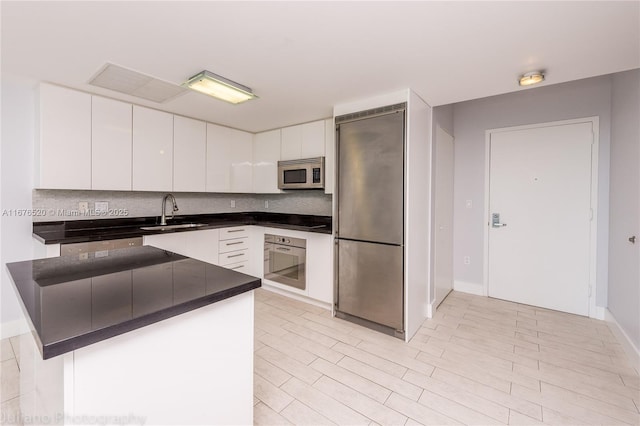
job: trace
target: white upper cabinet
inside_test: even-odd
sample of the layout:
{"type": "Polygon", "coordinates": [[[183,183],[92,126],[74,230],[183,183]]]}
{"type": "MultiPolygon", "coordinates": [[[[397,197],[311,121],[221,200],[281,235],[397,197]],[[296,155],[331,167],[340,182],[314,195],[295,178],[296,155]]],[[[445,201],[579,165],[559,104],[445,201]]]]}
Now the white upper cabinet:
{"type": "Polygon", "coordinates": [[[39,163],[36,167],[35,186],[39,188],[62,189],[91,189],[91,95],[48,84],[41,84],[39,96],[39,163]]]}
{"type": "Polygon", "coordinates": [[[133,190],[144,191],[173,191],[173,115],[168,113],[133,105],[133,190]]]}
{"type": "Polygon", "coordinates": [[[281,151],[280,160],[291,160],[324,156],[325,154],[325,120],[319,121],[283,128],[281,138],[281,151]]]}
{"type": "Polygon", "coordinates": [[[207,122],[206,188],[207,192],[251,193],[253,184],[252,175],[253,147],[253,134],[213,124],[207,122]]]}
{"type": "Polygon", "coordinates": [[[180,116],[174,116],[174,134],[173,145],[174,143],[173,191],[192,192],[204,192],[206,179],[206,123],[204,122],[180,116]]]}
{"type": "Polygon", "coordinates": [[[325,128],[325,194],[333,194],[334,190],[335,174],[335,127],[333,118],[324,120],[325,128]]]}
{"type": "Polygon", "coordinates": [[[91,133],[92,177],[92,189],[99,190],[132,190],[132,105],[130,104],[96,96],[92,96],[91,133]]]}
{"type": "Polygon", "coordinates": [[[281,129],[274,130],[255,134],[253,142],[253,193],[279,193],[282,191],[278,187],[277,163],[280,159],[281,137],[281,129]]]}

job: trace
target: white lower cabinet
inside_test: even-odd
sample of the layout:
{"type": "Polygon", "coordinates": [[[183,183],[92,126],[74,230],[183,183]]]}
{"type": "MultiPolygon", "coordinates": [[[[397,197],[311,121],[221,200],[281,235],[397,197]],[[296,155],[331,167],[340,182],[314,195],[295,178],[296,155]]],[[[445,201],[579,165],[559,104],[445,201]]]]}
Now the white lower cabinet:
{"type": "Polygon", "coordinates": [[[219,264],[224,267],[245,273],[249,273],[250,267],[250,237],[249,226],[225,228],[220,229],[218,250],[219,248],[219,264]]]}
{"type": "Polygon", "coordinates": [[[163,234],[149,235],[144,237],[144,245],[150,245],[165,250],[173,252],[202,261],[214,264],[218,264],[218,243],[219,229],[211,229],[209,230],[204,230],[163,234]]]}
{"type": "MultiPolygon", "coordinates": [[[[303,296],[307,298],[327,304],[333,304],[333,239],[332,235],[275,228],[261,228],[259,235],[259,239],[263,248],[264,234],[271,234],[304,239],[306,240],[306,286],[305,290],[301,290],[269,280],[264,280],[264,267],[260,268],[261,274],[259,275],[263,280],[264,285],[283,291],[286,294],[303,296]]],[[[261,256],[261,259],[264,263],[264,250],[254,250],[254,256],[261,256]]]]}

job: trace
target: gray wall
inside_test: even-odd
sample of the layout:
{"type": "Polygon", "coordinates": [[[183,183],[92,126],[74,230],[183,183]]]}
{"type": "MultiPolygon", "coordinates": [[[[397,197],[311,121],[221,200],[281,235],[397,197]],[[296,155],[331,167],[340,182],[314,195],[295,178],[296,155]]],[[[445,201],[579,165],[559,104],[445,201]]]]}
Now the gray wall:
{"type": "MultiPolygon", "coordinates": [[[[33,190],[33,209],[41,211],[46,215],[34,217],[34,221],[76,220],[102,218],[160,216],[164,192],[89,191],[55,190],[33,190]],[[109,209],[113,211],[113,215],[101,216],[90,216],[78,215],[78,202],[89,202],[89,209],[94,209],[94,202],[109,201],[109,209]],[[127,211],[118,216],[121,210],[127,211]]],[[[321,215],[331,216],[332,196],[319,191],[307,190],[305,191],[293,191],[281,194],[234,194],[188,193],[174,192],[179,209],[176,215],[257,211],[321,215]],[[235,202],[235,207],[231,207],[231,201],[235,202]],[[268,208],[264,203],[268,201],[268,208]]]]}
{"type": "Polygon", "coordinates": [[[596,305],[607,306],[608,228],[610,126],[611,104],[611,75],[577,81],[530,89],[508,94],[454,104],[455,168],[454,205],[454,281],[470,286],[482,286],[483,278],[485,191],[485,131],[490,129],[594,116],[600,116],[599,181],[597,268],[597,284],[596,305]],[[471,265],[463,265],[463,256],[471,256],[471,265]],[[466,200],[472,200],[472,208],[465,208],[466,200]]]}
{"type": "Polygon", "coordinates": [[[609,280],[608,309],[636,346],[640,349],[640,174],[639,170],[640,160],[640,69],[614,75],[612,81],[611,167],[610,188],[610,211],[609,280]],[[635,234],[639,241],[632,245],[628,239],[635,234]]]}

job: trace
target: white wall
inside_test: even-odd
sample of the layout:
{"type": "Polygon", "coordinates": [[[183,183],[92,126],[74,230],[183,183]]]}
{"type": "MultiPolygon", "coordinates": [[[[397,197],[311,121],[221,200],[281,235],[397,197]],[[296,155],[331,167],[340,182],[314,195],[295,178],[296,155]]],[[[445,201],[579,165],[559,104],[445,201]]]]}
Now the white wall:
{"type": "Polygon", "coordinates": [[[454,104],[455,163],[454,186],[454,281],[459,286],[478,289],[478,293],[482,293],[484,247],[483,243],[485,198],[484,178],[485,170],[485,130],[489,129],[594,116],[600,116],[599,159],[599,182],[597,266],[596,279],[597,284],[596,305],[603,307],[607,306],[609,197],[609,169],[611,94],[611,75],[526,90],[508,94],[454,104]],[[463,265],[463,256],[470,256],[470,265],[463,265]],[[466,200],[471,200],[472,208],[465,208],[466,200]]]}
{"type": "Polygon", "coordinates": [[[23,324],[20,307],[4,265],[9,262],[31,259],[33,252],[31,233],[32,229],[31,216],[18,216],[11,210],[18,209],[31,209],[32,204],[31,195],[33,184],[35,103],[35,82],[11,76],[3,73],[1,86],[2,122],[1,143],[2,147],[1,170],[1,183],[2,215],[0,224],[1,228],[1,256],[2,271],[0,275],[0,300],[2,331],[2,337],[17,334],[23,324]]]}
{"type": "Polygon", "coordinates": [[[640,346],[640,170],[640,69],[613,75],[612,86],[611,161],[610,200],[610,227],[608,309],[638,350],[640,346]],[[627,239],[633,235],[637,236],[637,244],[631,244],[627,239]]]}

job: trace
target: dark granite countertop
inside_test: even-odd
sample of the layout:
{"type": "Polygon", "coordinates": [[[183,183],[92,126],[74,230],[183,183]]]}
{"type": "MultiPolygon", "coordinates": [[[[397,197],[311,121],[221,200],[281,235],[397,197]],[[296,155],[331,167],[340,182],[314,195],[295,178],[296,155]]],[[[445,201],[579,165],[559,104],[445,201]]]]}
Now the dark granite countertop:
{"type": "Polygon", "coordinates": [[[75,257],[60,257],[10,263],[7,267],[26,315],[33,327],[44,360],[157,322],[237,295],[261,287],[261,279],[152,247],[145,246],[108,251],[107,257],[103,251],[98,257],[93,254],[82,260],[75,257]]]}
{"type": "Polygon", "coordinates": [[[33,236],[44,244],[73,243],[138,237],[148,235],[172,232],[181,232],[234,226],[251,225],[288,229],[328,234],[332,234],[332,218],[328,216],[320,216],[276,213],[250,212],[248,213],[233,213],[190,215],[180,216],[168,220],[168,224],[196,223],[206,225],[195,228],[177,229],[168,231],[148,230],[142,230],[141,227],[152,226],[158,223],[158,216],[148,217],[107,219],[43,222],[33,222],[33,236]]]}

